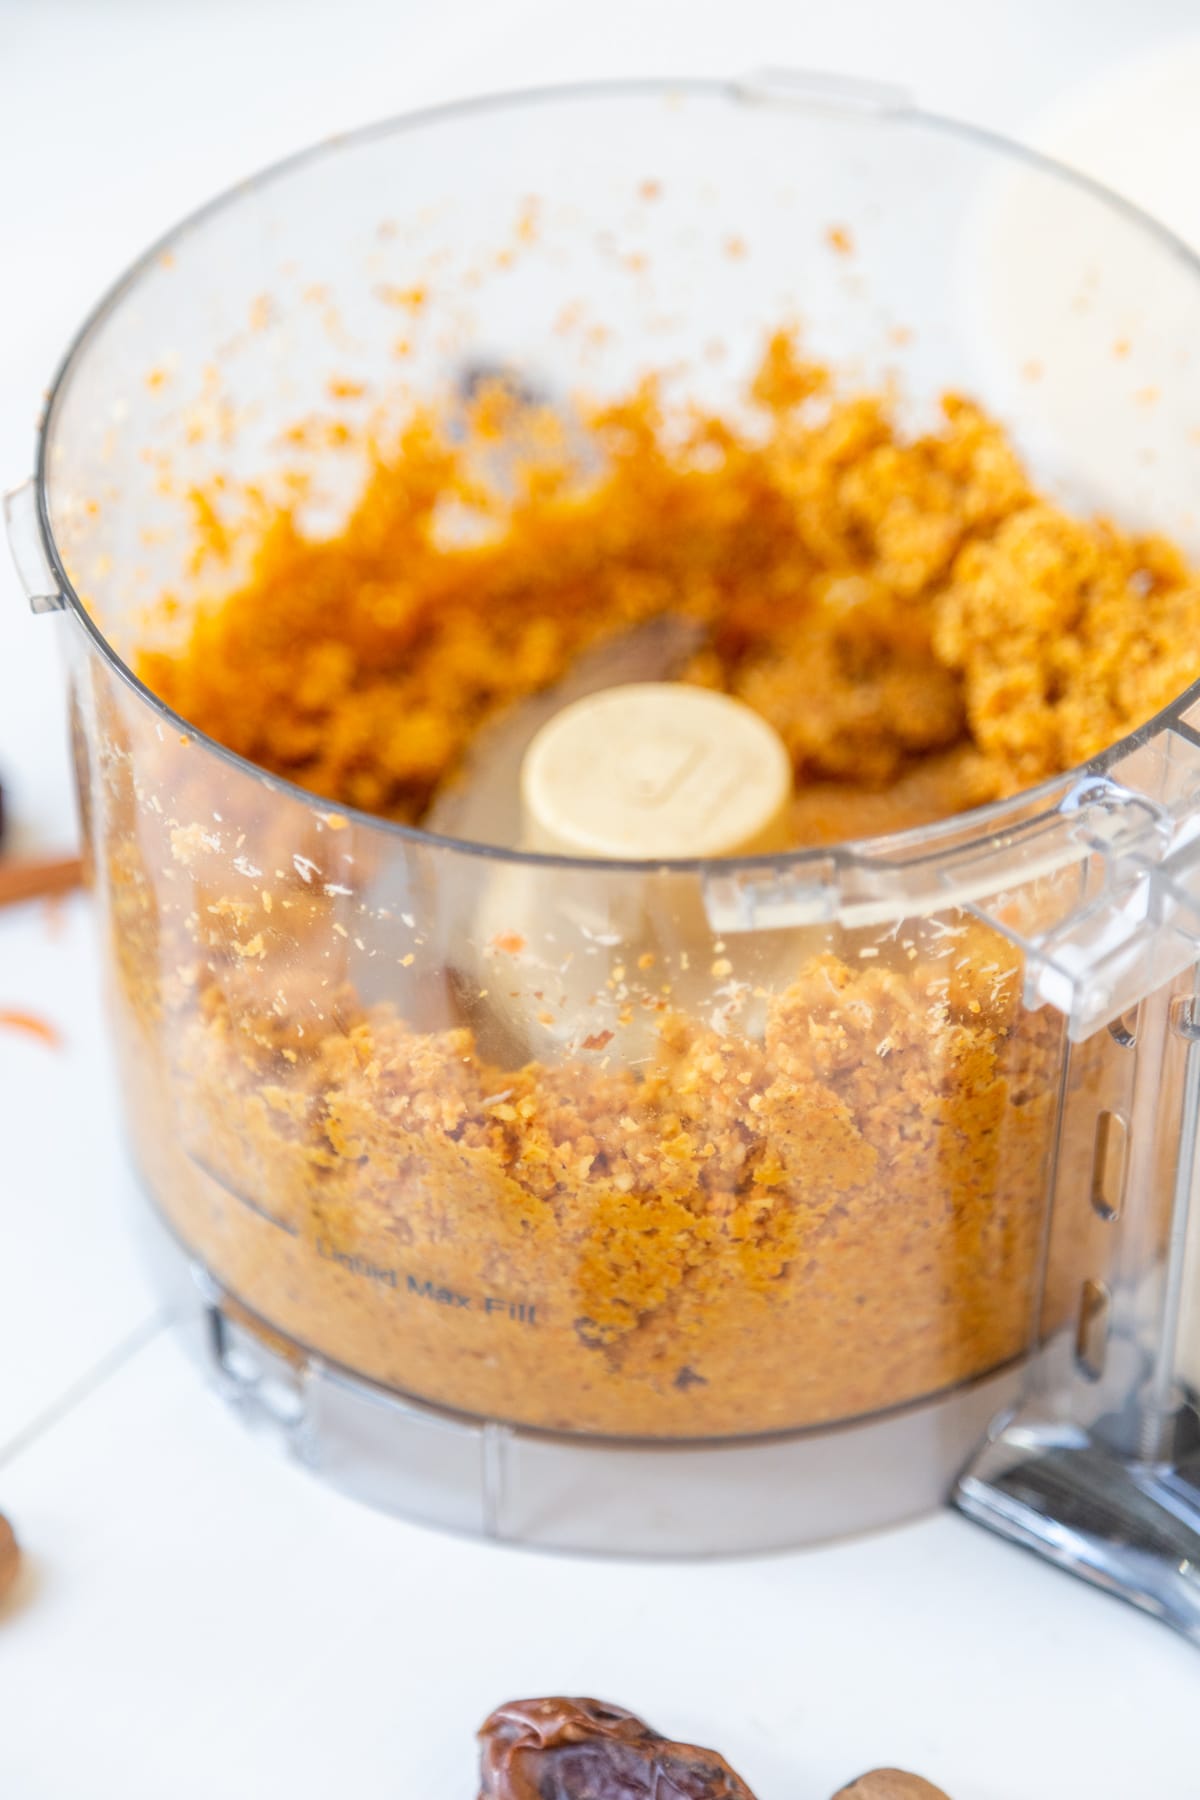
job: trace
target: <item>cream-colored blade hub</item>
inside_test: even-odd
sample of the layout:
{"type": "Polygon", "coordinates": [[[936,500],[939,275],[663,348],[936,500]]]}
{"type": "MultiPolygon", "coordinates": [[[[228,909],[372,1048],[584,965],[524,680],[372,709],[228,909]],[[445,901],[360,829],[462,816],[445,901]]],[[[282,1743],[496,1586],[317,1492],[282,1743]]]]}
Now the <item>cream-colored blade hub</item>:
{"type": "Polygon", "coordinates": [[[660,861],[766,853],[784,847],[793,774],[785,747],[773,728],[745,705],[724,695],[678,683],[638,683],[593,694],[558,712],[536,735],[523,760],[521,786],[524,848],[582,857],[660,861]]]}
{"type": "Polygon", "coordinates": [[[656,868],[665,861],[726,857],[784,849],[792,767],[782,743],[771,727],[741,703],[706,690],[675,683],[636,683],[582,697],[544,723],[528,747],[521,768],[521,848],[578,859],[573,867],[497,862],[481,896],[463,972],[477,1030],[492,1059],[507,1065],[592,1051],[601,1061],[649,1065],[659,1053],[664,1012],[682,1013],[706,1024],[761,1034],[766,995],[792,978],[801,946],[795,934],[749,933],[730,946],[715,940],[706,917],[700,875],[656,868]],[[603,857],[646,867],[605,872],[590,866],[603,857]]]}
{"type": "Polygon", "coordinates": [[[657,617],[605,640],[576,659],[561,682],[508,709],[477,733],[456,780],[436,798],[424,824],[433,832],[500,847],[514,848],[520,831],[520,778],[522,761],[541,728],[567,708],[593,694],[632,682],[664,682],[677,673],[704,642],[704,628],[692,620],[670,614],[657,617]]]}

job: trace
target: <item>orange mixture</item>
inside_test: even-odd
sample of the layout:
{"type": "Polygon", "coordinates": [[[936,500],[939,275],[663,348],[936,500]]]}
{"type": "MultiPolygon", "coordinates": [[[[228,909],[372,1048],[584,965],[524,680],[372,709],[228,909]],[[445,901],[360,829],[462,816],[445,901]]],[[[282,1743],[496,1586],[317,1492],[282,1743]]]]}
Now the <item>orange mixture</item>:
{"type": "MultiPolygon", "coordinates": [[[[284,511],[266,526],[248,585],[200,613],[183,654],[145,654],[140,673],[178,712],[245,757],[334,801],[416,823],[480,725],[507,705],[555,681],[585,646],[658,613],[673,612],[707,624],[711,643],[682,675],[737,695],[777,727],[792,754],[797,784],[797,842],[824,840],[861,806],[870,832],[937,817],[1027,787],[1104,749],[1176,697],[1198,672],[1200,585],[1172,545],[1070,517],[1036,496],[1002,428],[961,397],[947,396],[936,431],[906,440],[882,396],[838,397],[824,370],[799,359],[791,336],[773,338],[752,391],[758,417],[749,424],[669,408],[653,381],[627,400],[568,421],[489,388],[468,415],[466,442],[454,443],[435,409],[415,415],[391,456],[382,456],[342,534],[313,542],[284,511]],[[600,473],[581,469],[580,439],[600,473]]],[[[221,547],[214,506],[205,500],[201,524],[221,547]]]]}
{"type": "MultiPolygon", "coordinates": [[[[714,977],[703,1005],[681,1004],[683,966],[626,969],[620,941],[596,945],[597,1017],[555,1040],[555,994],[538,994],[551,1044],[517,1057],[493,1027],[501,996],[524,996],[539,946],[514,933],[473,942],[481,868],[290,800],[159,734],[142,704],[114,683],[97,697],[105,806],[96,826],[114,914],[117,996],[139,1154],[153,1190],[180,1235],[266,1325],[392,1387],[465,1410],[562,1429],[699,1437],[792,1428],[889,1408],[982,1375],[1022,1354],[1032,1335],[1063,1046],[1060,1016],[1023,1006],[1020,958],[996,931],[953,910],[873,929],[805,928],[780,947],[765,986],[717,1004],[727,947],[715,934],[702,953],[714,977]]],[[[965,400],[950,397],[929,436],[903,437],[881,397],[841,397],[782,335],[770,345],[744,423],[670,410],[655,385],[567,425],[494,389],[475,405],[466,437],[416,416],[335,540],[310,542],[287,513],[269,521],[248,584],[199,613],[183,650],[145,656],[142,674],[185,717],[244,756],[339,804],[417,822],[485,720],[550,681],[602,636],[668,610],[700,620],[708,640],[683,676],[736,694],[775,724],[794,759],[797,844],[921,822],[1027,786],[1100,750],[1173,698],[1196,673],[1200,588],[1170,545],[1068,517],[1034,493],[1001,429],[965,400]]],[[[1064,1194],[1043,1324],[1065,1318],[1098,1260],[1085,1128],[1077,1189],[1064,1194]]],[[[1072,1101],[1102,1103],[1119,1050],[1106,1034],[1073,1059],[1072,1101]]]]}

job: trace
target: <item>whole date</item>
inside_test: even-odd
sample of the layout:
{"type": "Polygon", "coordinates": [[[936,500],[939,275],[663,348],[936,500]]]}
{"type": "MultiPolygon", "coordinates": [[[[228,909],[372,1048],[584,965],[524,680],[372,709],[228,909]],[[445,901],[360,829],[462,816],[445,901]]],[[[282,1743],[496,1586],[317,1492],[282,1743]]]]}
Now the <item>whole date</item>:
{"type": "MultiPolygon", "coordinates": [[[[627,1709],[586,1698],[549,1697],[508,1702],[494,1711],[481,1727],[481,1800],[755,1800],[750,1789],[717,1752],[668,1740],[627,1709]]],[[[903,1771],[882,1769],[862,1776],[834,1800],[948,1800],[941,1790],[903,1771]]]]}

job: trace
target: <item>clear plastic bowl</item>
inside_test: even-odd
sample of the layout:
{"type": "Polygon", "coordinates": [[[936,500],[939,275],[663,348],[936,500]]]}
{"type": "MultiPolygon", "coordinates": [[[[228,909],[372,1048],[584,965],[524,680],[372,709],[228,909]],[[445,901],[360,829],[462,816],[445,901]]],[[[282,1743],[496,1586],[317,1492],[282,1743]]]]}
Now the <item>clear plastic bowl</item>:
{"type": "MultiPolygon", "coordinates": [[[[616,393],[668,363],[705,403],[733,408],[768,330],[790,316],[849,385],[893,384],[914,421],[958,388],[1004,419],[1045,489],[1195,545],[1200,468],[1200,282],[1176,243],[1113,197],[1036,157],[870,90],[767,76],[741,84],[605,85],[454,106],[335,140],[260,176],[181,225],[122,280],[83,330],[53,387],[35,485],[12,501],[13,544],[36,602],[66,608],[76,747],[130,1138],[196,1338],[233,1398],[274,1420],[301,1456],[378,1504],[464,1528],[540,1544],[672,1552],[763,1547],[872,1526],[935,1504],[1036,1360],[1099,1417],[1138,1385],[1109,1341],[1144,1347],[1163,1322],[1184,1051],[1171,1006],[1196,986],[1192,859],[1200,778],[1194,695],[1093,765],[1004,804],[901,836],[773,858],[662,866],[582,862],[457,843],[323,802],[241,760],[168,711],[130,672],[146,644],[174,642],[215,573],[192,566],[188,494],[219,476],[282,493],[281,432],[329,409],[330,383],[403,406],[476,365],[516,367],[547,393],[616,393]],[[668,1040],[647,1029],[687,960],[668,1040]]],[[[365,473],[358,451],[310,445],[310,529],[334,527],[365,473]]]]}

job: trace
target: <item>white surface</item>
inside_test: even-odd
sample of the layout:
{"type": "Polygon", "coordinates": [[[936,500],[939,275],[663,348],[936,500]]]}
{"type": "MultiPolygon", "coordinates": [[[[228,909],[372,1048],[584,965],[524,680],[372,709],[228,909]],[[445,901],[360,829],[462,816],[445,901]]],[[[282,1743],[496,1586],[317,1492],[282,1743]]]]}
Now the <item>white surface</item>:
{"type": "Polygon", "coordinates": [[[27,1800],[143,1795],[182,1800],[342,1795],[358,1800],[471,1800],[473,1727],[501,1697],[560,1690],[625,1698],[673,1733],[717,1743],[763,1800],[825,1800],[843,1780],[875,1762],[909,1764],[945,1785],[955,1800],[1180,1800],[1198,1793],[1193,1751],[1196,1654],[1157,1627],[950,1517],[808,1555],[700,1565],[623,1565],[505,1551],[408,1528],[354,1506],[235,1429],[168,1336],[150,1346],[3,1474],[4,1502],[25,1526],[35,1563],[26,1602],[0,1637],[4,1794],[27,1800]]]}
{"type": "MultiPolygon", "coordinates": [[[[1197,1800],[1196,1654],[1156,1627],[951,1518],[819,1553],[692,1568],[636,1568],[534,1557],[451,1541],[370,1515],[279,1462],[224,1415],[155,1324],[155,1304],[127,1245],[128,1178],[118,1145],[85,907],[75,904],[57,941],[37,908],[0,920],[0,1006],[26,1006],[55,1020],[68,1040],[62,1054],[0,1034],[0,1499],[31,1548],[33,1572],[0,1631],[0,1795],[5,1800],[325,1799],[466,1800],[473,1792],[472,1729],[492,1703],[520,1692],[588,1690],[634,1705],[670,1731],[719,1745],[767,1800],[819,1800],[871,1761],[910,1762],[962,1800],[1197,1800]]],[[[0,243],[0,473],[16,481],[28,471],[38,397],[69,334],[101,288],[144,242],[213,190],[310,137],[426,99],[539,80],[632,71],[725,72],[763,62],[839,68],[903,82],[929,104],[1003,127],[1070,139],[1082,157],[1200,239],[1194,99],[1200,56],[1194,40],[1123,76],[1102,101],[1050,112],[1060,95],[1195,25],[1192,0],[989,6],[931,0],[720,4],[485,0],[197,3],[0,1],[0,243]]],[[[0,556],[0,764],[27,842],[64,843],[73,831],[52,627],[27,617],[0,556]]]]}

